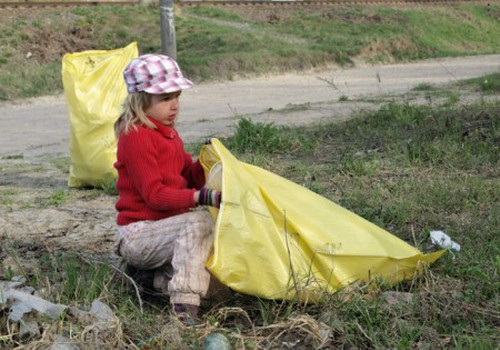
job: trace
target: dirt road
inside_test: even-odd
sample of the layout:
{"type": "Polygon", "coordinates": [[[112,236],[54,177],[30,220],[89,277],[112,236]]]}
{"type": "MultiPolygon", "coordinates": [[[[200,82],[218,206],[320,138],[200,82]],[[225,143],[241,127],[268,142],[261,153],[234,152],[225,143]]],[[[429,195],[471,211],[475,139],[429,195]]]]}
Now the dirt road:
{"type": "MultiPolygon", "coordinates": [[[[439,84],[479,76],[500,70],[500,55],[481,56],[432,60],[408,64],[399,64],[380,66],[369,66],[363,65],[348,69],[333,68],[328,70],[217,83],[203,83],[185,92],[182,98],[182,110],[179,125],[179,130],[186,141],[199,139],[211,136],[221,136],[231,133],[237,120],[243,116],[249,117],[257,121],[291,124],[311,123],[323,118],[342,118],[361,108],[369,108],[371,104],[358,101],[360,99],[394,93],[404,93],[421,83],[439,84]],[[347,97],[349,101],[359,99],[355,102],[338,102],[341,96],[347,97]]],[[[26,158],[49,153],[63,155],[69,155],[69,117],[64,95],[32,99],[15,103],[4,103],[0,105],[0,156],[21,154],[26,158]]]]}

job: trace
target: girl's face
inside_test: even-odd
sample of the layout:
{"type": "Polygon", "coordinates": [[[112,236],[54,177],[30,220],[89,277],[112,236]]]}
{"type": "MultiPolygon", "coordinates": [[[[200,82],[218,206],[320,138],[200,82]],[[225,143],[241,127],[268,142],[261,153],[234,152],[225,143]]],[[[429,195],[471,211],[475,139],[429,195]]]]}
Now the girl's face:
{"type": "Polygon", "coordinates": [[[144,109],[144,113],[148,116],[165,125],[170,125],[174,123],[178,115],[179,111],[179,98],[181,94],[181,91],[177,91],[179,92],[167,93],[168,94],[151,95],[150,105],[144,109]]]}

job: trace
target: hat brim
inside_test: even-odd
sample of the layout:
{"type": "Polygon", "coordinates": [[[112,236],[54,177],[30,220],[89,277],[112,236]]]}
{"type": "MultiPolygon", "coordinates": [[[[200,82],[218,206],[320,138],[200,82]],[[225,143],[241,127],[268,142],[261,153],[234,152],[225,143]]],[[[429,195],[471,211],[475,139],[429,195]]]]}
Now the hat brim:
{"type": "Polygon", "coordinates": [[[145,89],[142,91],[152,94],[158,94],[171,93],[191,88],[195,85],[193,82],[187,79],[182,77],[183,78],[177,78],[172,80],[168,80],[164,82],[157,83],[152,86],[145,89]]]}

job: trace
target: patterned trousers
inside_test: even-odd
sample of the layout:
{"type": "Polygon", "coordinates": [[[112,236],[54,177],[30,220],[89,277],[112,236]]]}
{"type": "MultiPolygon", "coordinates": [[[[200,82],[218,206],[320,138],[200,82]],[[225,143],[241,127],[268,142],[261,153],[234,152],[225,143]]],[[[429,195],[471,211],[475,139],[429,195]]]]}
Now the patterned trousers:
{"type": "Polygon", "coordinates": [[[210,281],[210,275],[205,267],[205,263],[211,251],[213,243],[213,234],[214,222],[208,211],[198,210],[156,221],[142,221],[119,227],[116,245],[116,252],[129,264],[141,270],[155,270],[154,279],[154,287],[169,294],[171,303],[178,303],[200,305],[200,299],[206,295],[210,281]]]}

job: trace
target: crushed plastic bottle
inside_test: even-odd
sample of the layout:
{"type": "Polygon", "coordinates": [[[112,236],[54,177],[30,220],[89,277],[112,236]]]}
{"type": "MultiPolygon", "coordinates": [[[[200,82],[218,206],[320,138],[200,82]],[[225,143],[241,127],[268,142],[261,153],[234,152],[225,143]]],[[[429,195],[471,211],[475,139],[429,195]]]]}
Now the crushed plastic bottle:
{"type": "Polygon", "coordinates": [[[447,249],[453,250],[459,252],[461,248],[461,246],[457,243],[452,240],[445,232],[438,230],[434,231],[430,231],[430,235],[432,243],[442,248],[447,249]]]}

